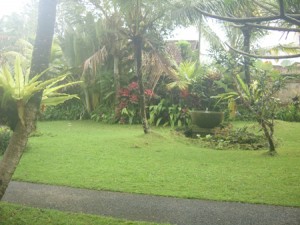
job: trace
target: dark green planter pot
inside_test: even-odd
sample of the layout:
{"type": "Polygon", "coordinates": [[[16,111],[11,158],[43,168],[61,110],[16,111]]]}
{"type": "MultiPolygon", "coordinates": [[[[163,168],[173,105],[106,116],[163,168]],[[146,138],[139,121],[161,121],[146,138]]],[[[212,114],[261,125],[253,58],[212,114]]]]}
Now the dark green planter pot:
{"type": "Polygon", "coordinates": [[[193,111],[191,112],[190,112],[193,126],[194,125],[196,125],[201,128],[206,128],[210,129],[218,126],[223,122],[224,118],[224,114],[223,112],[207,111],[193,111]]]}

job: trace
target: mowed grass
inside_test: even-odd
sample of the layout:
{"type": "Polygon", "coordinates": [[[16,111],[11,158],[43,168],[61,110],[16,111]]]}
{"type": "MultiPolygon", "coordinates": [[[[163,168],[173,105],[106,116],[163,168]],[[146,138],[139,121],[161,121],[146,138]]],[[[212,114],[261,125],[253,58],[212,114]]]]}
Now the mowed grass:
{"type": "MultiPolygon", "coordinates": [[[[38,124],[38,129],[43,136],[30,138],[28,149],[24,155],[14,175],[14,180],[69,186],[100,190],[105,190],[179,197],[255,203],[291,206],[300,206],[300,123],[276,122],[276,134],[279,139],[280,145],[277,156],[271,157],[266,155],[267,150],[254,151],[232,150],[215,150],[204,148],[172,132],[170,128],[153,128],[153,133],[144,136],[141,126],[111,125],[96,123],[89,121],[77,121],[73,122],[62,121],[58,122],[42,122],[38,124]]],[[[242,126],[238,122],[236,126],[242,126]]]]}
{"type": "Polygon", "coordinates": [[[92,215],[73,213],[63,212],[55,210],[43,209],[39,209],[30,207],[26,207],[18,205],[0,202],[0,224],[3,225],[75,225],[73,224],[80,225],[154,225],[158,223],[136,222],[128,221],[119,219],[115,219],[107,217],[103,217],[92,215]]]}

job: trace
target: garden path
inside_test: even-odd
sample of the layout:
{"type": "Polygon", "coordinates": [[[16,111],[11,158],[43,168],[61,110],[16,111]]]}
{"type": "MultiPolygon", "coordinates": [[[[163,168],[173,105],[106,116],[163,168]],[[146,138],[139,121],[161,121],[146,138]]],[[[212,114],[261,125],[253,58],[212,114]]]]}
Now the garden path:
{"type": "Polygon", "coordinates": [[[3,201],[34,207],[43,208],[47,208],[66,211],[100,215],[137,221],[145,221],[167,223],[182,225],[195,225],[199,224],[206,225],[295,225],[300,225],[300,208],[239,203],[210,201],[205,200],[185,199],[135,194],[90,190],[75,188],[12,181],[9,186],[4,196],[3,201]]]}

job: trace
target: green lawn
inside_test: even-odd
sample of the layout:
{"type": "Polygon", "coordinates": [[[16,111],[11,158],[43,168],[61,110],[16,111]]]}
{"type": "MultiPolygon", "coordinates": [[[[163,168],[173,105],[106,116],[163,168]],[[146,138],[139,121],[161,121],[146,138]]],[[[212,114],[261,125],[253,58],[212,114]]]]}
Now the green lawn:
{"type": "Polygon", "coordinates": [[[61,212],[56,210],[42,209],[27,207],[11,204],[0,202],[0,224],[3,225],[153,225],[157,223],[138,222],[134,222],[117,219],[110,218],[84,214],[73,213],[61,212]]]}
{"type": "Polygon", "coordinates": [[[280,143],[277,157],[271,157],[264,154],[267,150],[254,151],[232,150],[215,150],[203,148],[190,142],[184,138],[170,132],[170,128],[155,128],[152,134],[144,135],[141,126],[108,125],[86,121],[78,121],[72,122],[63,121],[59,122],[40,122],[38,128],[42,136],[30,138],[29,146],[20,163],[14,176],[14,180],[18,180],[86,188],[100,190],[107,190],[136,193],[140,193],[188,198],[208,199],[223,201],[232,201],[293,206],[300,206],[300,123],[278,122],[276,128],[280,143]]]}

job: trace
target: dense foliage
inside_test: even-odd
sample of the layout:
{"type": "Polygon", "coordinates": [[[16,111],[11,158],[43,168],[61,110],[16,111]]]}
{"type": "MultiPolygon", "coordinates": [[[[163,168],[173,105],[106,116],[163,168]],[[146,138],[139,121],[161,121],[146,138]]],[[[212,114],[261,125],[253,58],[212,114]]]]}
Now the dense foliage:
{"type": "MultiPolygon", "coordinates": [[[[257,16],[257,8],[246,2],[231,1],[226,4],[220,0],[220,4],[210,3],[205,4],[201,1],[188,2],[170,1],[163,2],[159,1],[103,1],[85,0],[83,1],[62,1],[59,5],[56,32],[51,55],[51,61],[52,71],[49,77],[54,77],[63,71],[68,71],[72,75],[69,80],[83,80],[83,85],[70,89],[64,89],[67,93],[80,95],[80,100],[71,100],[57,106],[42,107],[43,112],[39,118],[43,120],[55,120],[66,119],[70,120],[89,119],[111,123],[131,124],[142,123],[141,108],[142,93],[145,97],[144,107],[148,122],[154,126],[190,126],[190,110],[208,110],[225,112],[225,120],[256,120],[256,115],[243,102],[241,98],[233,100],[221,102],[212,97],[225,93],[236,92],[236,82],[234,78],[237,73],[241,79],[251,90],[249,79],[259,81],[259,76],[264,77],[256,61],[224,48],[225,41],[235,48],[245,49],[245,39],[248,33],[241,29],[228,26],[224,23],[219,24],[224,33],[224,41],[219,38],[214,32],[208,21],[197,13],[199,9],[222,15],[227,11],[239,18],[243,14],[257,16]],[[180,54],[181,62],[172,54],[166,51],[167,38],[177,24],[186,25],[196,23],[200,33],[210,44],[209,49],[210,61],[205,63],[200,61],[201,51],[190,42],[182,40],[175,43],[175,51],[180,54]],[[137,75],[136,54],[137,40],[141,41],[141,72],[142,84],[137,75]],[[141,83],[145,90],[140,92],[141,83]],[[178,17],[178,21],[173,19],[174,15],[178,17]]],[[[36,15],[35,3],[22,13],[15,16],[7,16],[1,20],[1,33],[6,35],[1,46],[1,59],[6,61],[11,59],[4,57],[8,50],[20,54],[29,62],[32,51],[32,26],[27,23],[34,18],[28,18],[29,14],[36,15]],[[24,24],[20,23],[24,17],[24,24]]],[[[289,121],[300,121],[299,102],[296,95],[294,100],[287,106],[281,107],[277,104],[272,106],[274,118],[289,121]]],[[[258,29],[250,28],[250,40],[253,42],[265,34],[258,29]]],[[[287,12],[292,13],[297,12],[297,6],[293,12],[288,8],[295,5],[293,1],[284,6],[287,12]]],[[[7,113],[10,109],[0,109],[11,116],[16,115],[7,113]]],[[[257,47],[253,45],[249,50],[257,47]]],[[[9,120],[4,117],[0,120],[9,120]]],[[[264,8],[264,13],[268,14],[264,8]]]]}
{"type": "Polygon", "coordinates": [[[219,150],[233,149],[250,150],[257,150],[266,148],[267,144],[264,137],[262,133],[258,131],[257,127],[253,126],[246,126],[239,128],[233,128],[232,124],[225,124],[214,129],[208,134],[203,134],[199,129],[192,126],[184,131],[185,136],[193,138],[195,143],[196,142],[200,143],[204,146],[219,150]],[[197,129],[200,131],[197,133],[197,129]]]}
{"type": "Polygon", "coordinates": [[[8,145],[11,135],[12,132],[11,131],[9,128],[0,126],[0,155],[3,155],[8,145]]]}
{"type": "Polygon", "coordinates": [[[291,103],[290,103],[287,105],[280,107],[276,113],[276,119],[293,122],[300,122],[300,98],[297,94],[297,96],[293,97],[291,103]]]}

